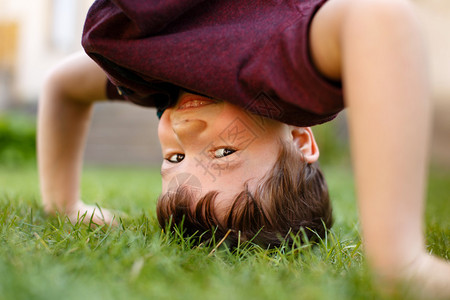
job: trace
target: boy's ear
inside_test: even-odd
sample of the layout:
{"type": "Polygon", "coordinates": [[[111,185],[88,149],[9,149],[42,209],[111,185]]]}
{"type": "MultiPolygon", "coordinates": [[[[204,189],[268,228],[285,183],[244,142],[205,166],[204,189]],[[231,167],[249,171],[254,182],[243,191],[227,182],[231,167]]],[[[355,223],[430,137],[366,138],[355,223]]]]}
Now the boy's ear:
{"type": "Polygon", "coordinates": [[[303,155],[304,160],[308,163],[313,163],[317,161],[319,157],[319,149],[316,142],[312,131],[310,127],[301,127],[291,126],[291,133],[294,144],[297,148],[303,155]]]}

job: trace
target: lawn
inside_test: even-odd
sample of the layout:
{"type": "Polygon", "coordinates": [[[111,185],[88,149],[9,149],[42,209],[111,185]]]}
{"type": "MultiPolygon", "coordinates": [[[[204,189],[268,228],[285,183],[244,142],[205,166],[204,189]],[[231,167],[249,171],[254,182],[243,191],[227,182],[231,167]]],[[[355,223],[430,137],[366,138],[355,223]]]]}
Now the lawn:
{"type": "MultiPolygon", "coordinates": [[[[38,188],[37,174],[34,165],[19,167],[0,167],[0,299],[259,299],[378,299],[382,296],[375,290],[364,262],[360,241],[351,172],[339,166],[324,167],[333,200],[336,224],[325,240],[315,246],[308,244],[297,244],[292,248],[283,247],[268,251],[251,245],[244,245],[233,251],[223,247],[212,253],[209,247],[192,247],[189,240],[183,240],[174,235],[163,234],[155,219],[155,201],[160,189],[158,169],[88,168],[84,171],[82,187],[83,199],[87,202],[122,211],[127,214],[116,228],[90,228],[82,224],[71,225],[62,217],[47,218],[41,209],[38,188]]],[[[429,251],[448,260],[450,245],[449,194],[450,188],[450,172],[433,171],[429,185],[429,200],[427,206],[427,242],[429,251]]]]}

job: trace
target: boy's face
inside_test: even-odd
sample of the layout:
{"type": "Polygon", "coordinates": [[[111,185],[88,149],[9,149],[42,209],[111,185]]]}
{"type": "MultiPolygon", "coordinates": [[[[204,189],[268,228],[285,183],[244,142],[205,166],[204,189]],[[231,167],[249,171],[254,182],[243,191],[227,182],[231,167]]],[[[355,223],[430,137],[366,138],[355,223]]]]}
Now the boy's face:
{"type": "Polygon", "coordinates": [[[235,195],[244,189],[244,183],[248,184],[250,190],[254,190],[256,183],[274,166],[280,147],[279,141],[288,140],[291,136],[290,127],[280,122],[255,116],[238,107],[227,102],[219,101],[193,94],[183,92],[174,107],[165,110],[159,124],[158,132],[164,159],[161,169],[162,179],[162,194],[174,190],[181,184],[185,184],[191,187],[193,192],[199,197],[210,191],[219,191],[216,201],[216,208],[219,216],[221,211],[225,212],[231,203],[226,203],[233,199],[235,195]]]}

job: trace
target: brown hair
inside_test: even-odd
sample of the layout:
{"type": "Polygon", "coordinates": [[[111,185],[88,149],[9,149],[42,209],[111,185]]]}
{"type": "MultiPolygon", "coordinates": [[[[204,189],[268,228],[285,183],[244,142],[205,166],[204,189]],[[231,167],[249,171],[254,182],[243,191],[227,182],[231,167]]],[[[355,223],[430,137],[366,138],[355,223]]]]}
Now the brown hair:
{"type": "Polygon", "coordinates": [[[326,230],[333,225],[332,210],[329,199],[328,189],[322,173],[316,163],[311,164],[305,163],[294,147],[282,144],[280,152],[272,170],[266,174],[254,192],[249,191],[247,184],[242,192],[235,196],[225,218],[219,219],[214,210],[214,202],[219,192],[212,191],[201,197],[193,209],[192,205],[194,197],[188,186],[183,185],[178,187],[176,191],[167,192],[159,197],[157,205],[157,215],[160,226],[165,229],[169,225],[168,229],[173,230],[175,226],[182,227],[184,236],[197,236],[202,242],[214,238],[217,242],[227,235],[226,243],[230,246],[236,246],[239,239],[241,242],[250,240],[263,247],[270,247],[279,246],[283,241],[292,242],[290,233],[297,234],[303,229],[308,239],[314,239],[317,235],[323,237],[326,230]]]}

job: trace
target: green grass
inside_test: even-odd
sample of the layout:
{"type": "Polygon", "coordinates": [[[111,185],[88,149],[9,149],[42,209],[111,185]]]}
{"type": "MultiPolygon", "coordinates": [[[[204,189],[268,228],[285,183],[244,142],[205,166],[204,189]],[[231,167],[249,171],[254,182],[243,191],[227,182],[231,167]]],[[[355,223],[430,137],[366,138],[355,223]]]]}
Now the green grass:
{"type": "MultiPolygon", "coordinates": [[[[158,170],[101,168],[85,170],[83,178],[83,199],[89,203],[97,203],[102,206],[123,211],[127,214],[116,228],[103,227],[92,229],[80,224],[72,225],[62,217],[46,218],[40,205],[36,170],[33,166],[0,168],[0,299],[259,299],[380,299],[365,266],[360,241],[351,172],[339,167],[326,167],[325,172],[329,183],[334,206],[336,223],[329,235],[318,246],[296,244],[293,248],[282,247],[274,250],[266,250],[250,245],[245,245],[233,251],[221,247],[211,255],[211,247],[192,247],[189,240],[183,240],[175,235],[163,234],[155,219],[155,201],[160,189],[158,170]]],[[[450,173],[435,171],[431,175],[427,213],[427,242],[429,251],[449,259],[449,209],[450,173]]]]}

